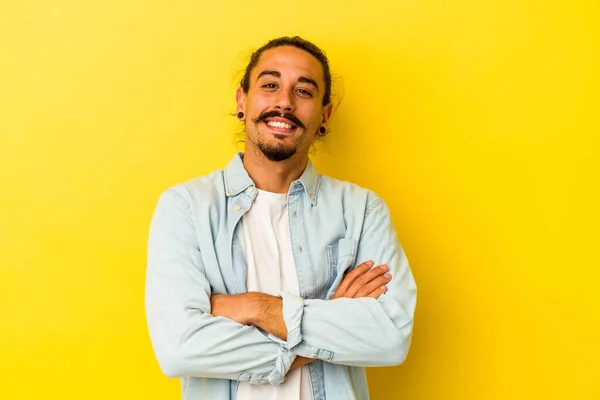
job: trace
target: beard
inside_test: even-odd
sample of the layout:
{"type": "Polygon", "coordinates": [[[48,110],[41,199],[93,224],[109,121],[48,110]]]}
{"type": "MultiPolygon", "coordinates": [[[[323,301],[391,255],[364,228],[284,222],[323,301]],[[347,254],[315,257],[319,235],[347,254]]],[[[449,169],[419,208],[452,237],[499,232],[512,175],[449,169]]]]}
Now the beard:
{"type": "Polygon", "coordinates": [[[269,144],[259,141],[257,144],[258,149],[262,152],[265,157],[271,161],[278,162],[286,160],[293,156],[297,151],[297,146],[293,146],[287,147],[280,143],[278,144],[269,144]]]}
{"type": "Polygon", "coordinates": [[[299,144],[297,138],[294,138],[293,143],[287,145],[281,142],[286,139],[285,135],[279,135],[275,133],[269,133],[268,136],[272,135],[275,138],[270,140],[262,137],[260,131],[259,124],[255,124],[254,128],[256,137],[253,140],[249,135],[248,137],[267,159],[274,162],[280,162],[288,159],[297,153],[299,144]]]}
{"type": "MultiPolygon", "coordinates": [[[[274,162],[278,162],[286,160],[295,155],[298,149],[298,144],[296,140],[294,142],[291,146],[287,147],[281,143],[274,143],[274,144],[263,142],[259,137],[255,144],[267,159],[274,162]]],[[[260,132],[260,124],[265,122],[268,118],[275,117],[280,117],[285,118],[294,123],[297,129],[304,129],[303,123],[294,115],[290,113],[281,113],[275,110],[271,110],[263,113],[257,118],[252,120],[256,133],[260,132]]],[[[285,139],[285,135],[272,134],[277,140],[281,140],[285,139]]]]}

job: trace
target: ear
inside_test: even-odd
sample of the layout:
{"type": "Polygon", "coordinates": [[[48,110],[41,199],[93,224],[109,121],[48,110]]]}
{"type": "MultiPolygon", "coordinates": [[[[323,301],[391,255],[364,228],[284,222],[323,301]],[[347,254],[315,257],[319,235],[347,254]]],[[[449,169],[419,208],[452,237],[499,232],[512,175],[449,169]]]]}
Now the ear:
{"type": "Polygon", "coordinates": [[[323,106],[322,115],[322,123],[320,124],[327,124],[332,114],[333,106],[330,102],[329,104],[324,107],[323,106]]]}
{"type": "Polygon", "coordinates": [[[237,111],[236,113],[240,111],[245,113],[245,107],[246,95],[241,87],[237,89],[236,93],[237,111]]]}

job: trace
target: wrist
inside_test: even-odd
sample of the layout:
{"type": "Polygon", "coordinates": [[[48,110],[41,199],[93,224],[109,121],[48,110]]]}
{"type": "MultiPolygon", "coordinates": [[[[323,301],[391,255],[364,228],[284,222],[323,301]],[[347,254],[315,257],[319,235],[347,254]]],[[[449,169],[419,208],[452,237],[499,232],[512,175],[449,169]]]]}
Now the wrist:
{"type": "Polygon", "coordinates": [[[252,325],[256,326],[256,323],[259,313],[257,309],[257,295],[261,293],[253,292],[247,292],[249,293],[240,294],[241,298],[241,305],[243,309],[243,313],[245,318],[244,325],[252,325]]]}

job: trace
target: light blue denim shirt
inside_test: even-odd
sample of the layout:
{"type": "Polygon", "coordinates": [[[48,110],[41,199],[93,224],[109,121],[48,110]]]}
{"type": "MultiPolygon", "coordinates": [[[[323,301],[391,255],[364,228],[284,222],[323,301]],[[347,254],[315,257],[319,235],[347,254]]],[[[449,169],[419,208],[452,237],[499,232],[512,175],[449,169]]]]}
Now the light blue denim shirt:
{"type": "Polygon", "coordinates": [[[297,355],[319,359],[307,364],[315,400],[365,400],[369,398],[364,366],[396,366],[404,361],[410,346],[416,297],[416,286],[405,255],[398,241],[386,204],[373,192],[352,184],[318,174],[310,160],[301,177],[290,185],[288,196],[288,207],[291,239],[298,276],[300,297],[282,292],[284,318],[288,331],[287,342],[266,334],[256,327],[242,325],[226,318],[211,316],[210,294],[237,294],[246,292],[247,269],[240,219],[251,206],[257,194],[254,184],[244,167],[241,153],[236,155],[226,168],[172,187],[160,196],[150,227],[146,289],[146,313],[152,345],[162,371],[168,376],[181,378],[183,400],[232,400],[236,398],[238,382],[280,385],[297,355]],[[379,298],[330,299],[346,273],[365,260],[388,265],[392,276],[387,292],[379,298]]]}

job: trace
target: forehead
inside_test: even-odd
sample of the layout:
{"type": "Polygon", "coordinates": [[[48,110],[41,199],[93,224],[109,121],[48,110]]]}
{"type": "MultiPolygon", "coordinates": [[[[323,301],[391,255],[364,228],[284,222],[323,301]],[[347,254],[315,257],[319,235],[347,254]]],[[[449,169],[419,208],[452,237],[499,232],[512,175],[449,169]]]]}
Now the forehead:
{"type": "Polygon", "coordinates": [[[252,72],[252,80],[255,80],[259,73],[266,70],[272,70],[279,71],[282,77],[290,77],[294,79],[300,76],[311,78],[318,82],[321,86],[324,84],[323,68],[319,60],[307,52],[292,46],[281,46],[272,49],[266,50],[262,53],[256,66],[252,72]]]}

